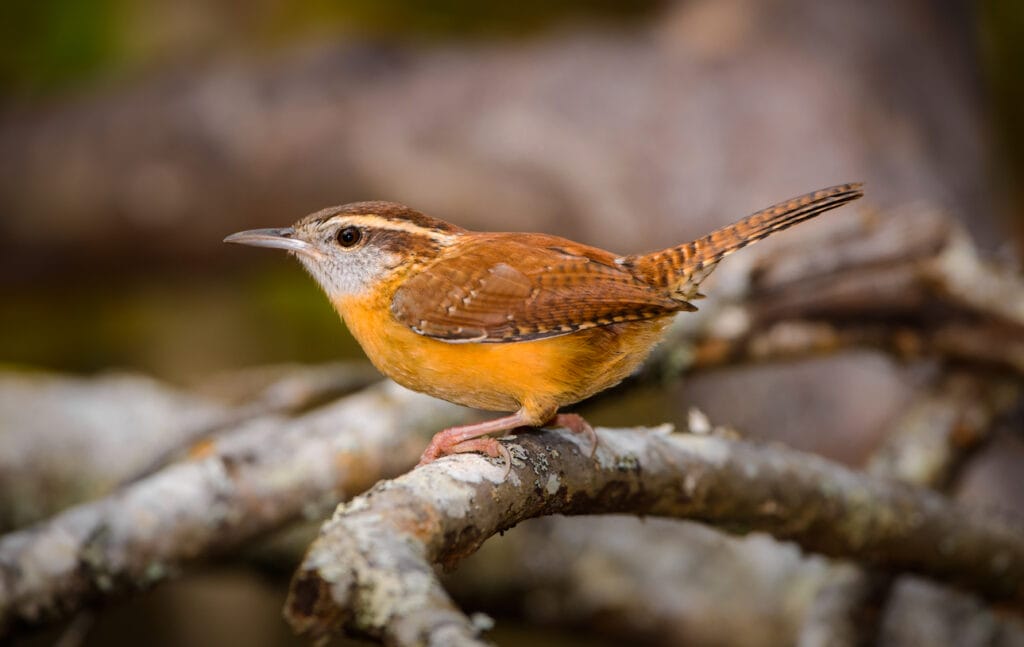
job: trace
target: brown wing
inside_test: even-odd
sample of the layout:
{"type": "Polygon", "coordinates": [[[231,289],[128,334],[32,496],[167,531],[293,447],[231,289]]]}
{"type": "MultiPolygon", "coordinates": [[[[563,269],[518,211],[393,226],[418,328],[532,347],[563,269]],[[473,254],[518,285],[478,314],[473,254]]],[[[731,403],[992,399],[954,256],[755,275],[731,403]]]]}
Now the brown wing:
{"type": "Polygon", "coordinates": [[[488,234],[459,247],[457,258],[442,258],[405,282],[394,296],[391,307],[394,317],[420,334],[450,342],[519,342],[561,335],[587,328],[662,316],[693,307],[645,284],[615,264],[613,254],[558,238],[535,234],[488,234]]]}

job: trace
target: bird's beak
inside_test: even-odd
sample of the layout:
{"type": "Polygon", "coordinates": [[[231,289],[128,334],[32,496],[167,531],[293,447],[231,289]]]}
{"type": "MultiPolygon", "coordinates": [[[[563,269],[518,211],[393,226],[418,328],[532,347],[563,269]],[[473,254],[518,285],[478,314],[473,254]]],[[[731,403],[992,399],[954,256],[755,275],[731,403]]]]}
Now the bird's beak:
{"type": "Polygon", "coordinates": [[[261,247],[275,248],[310,255],[318,254],[316,248],[305,241],[293,237],[295,233],[294,228],[289,227],[285,228],[274,228],[249,230],[235,233],[226,237],[223,242],[240,244],[261,247]]]}

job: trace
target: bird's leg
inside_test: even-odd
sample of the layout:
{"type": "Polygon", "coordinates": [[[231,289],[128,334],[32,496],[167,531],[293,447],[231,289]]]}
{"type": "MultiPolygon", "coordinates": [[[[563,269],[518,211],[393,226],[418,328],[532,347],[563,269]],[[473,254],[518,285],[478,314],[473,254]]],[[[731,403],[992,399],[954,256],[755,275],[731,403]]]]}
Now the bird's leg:
{"type": "Polygon", "coordinates": [[[435,434],[422,456],[417,466],[425,465],[442,456],[461,453],[478,452],[494,458],[503,457],[506,463],[506,475],[511,470],[512,460],[510,451],[489,434],[502,434],[521,426],[562,427],[574,433],[584,435],[591,443],[590,458],[594,456],[598,443],[598,437],[589,423],[579,414],[557,414],[548,418],[540,417],[541,420],[548,419],[545,423],[537,425],[537,417],[527,414],[521,409],[514,414],[474,424],[452,427],[435,434]]]}
{"type": "Polygon", "coordinates": [[[478,423],[448,428],[435,435],[422,455],[417,466],[425,465],[444,455],[471,452],[480,452],[491,457],[503,456],[510,471],[512,463],[510,452],[494,438],[486,437],[490,434],[502,433],[531,423],[521,410],[514,414],[478,423]]]}
{"type": "Polygon", "coordinates": [[[577,414],[565,413],[556,415],[541,426],[548,427],[563,427],[576,434],[581,434],[591,442],[590,458],[594,458],[598,444],[598,438],[596,433],[590,424],[581,416],[577,414]]]}

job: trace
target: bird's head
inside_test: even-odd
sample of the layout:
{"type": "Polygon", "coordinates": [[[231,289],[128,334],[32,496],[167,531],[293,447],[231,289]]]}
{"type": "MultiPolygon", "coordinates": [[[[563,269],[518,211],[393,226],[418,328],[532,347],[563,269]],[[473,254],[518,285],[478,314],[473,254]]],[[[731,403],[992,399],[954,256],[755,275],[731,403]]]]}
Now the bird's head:
{"type": "Polygon", "coordinates": [[[403,205],[387,202],[360,202],[325,209],[302,218],[291,227],[242,231],[226,237],[223,242],[282,249],[294,254],[330,297],[334,301],[367,294],[383,281],[428,262],[457,240],[465,231],[457,226],[429,217],[403,205]]]}

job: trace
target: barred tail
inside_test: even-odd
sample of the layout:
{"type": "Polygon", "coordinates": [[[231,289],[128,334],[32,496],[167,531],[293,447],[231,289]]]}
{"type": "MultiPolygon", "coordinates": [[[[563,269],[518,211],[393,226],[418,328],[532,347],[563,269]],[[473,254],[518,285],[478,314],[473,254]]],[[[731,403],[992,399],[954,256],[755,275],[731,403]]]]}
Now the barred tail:
{"type": "Polygon", "coordinates": [[[859,198],[863,195],[861,183],[852,183],[827,188],[780,203],[751,215],[738,222],[718,229],[706,236],[679,246],[641,256],[623,258],[623,263],[630,266],[650,283],[670,288],[682,300],[698,298],[697,288],[720,260],[733,252],[775,233],[859,198]]]}

